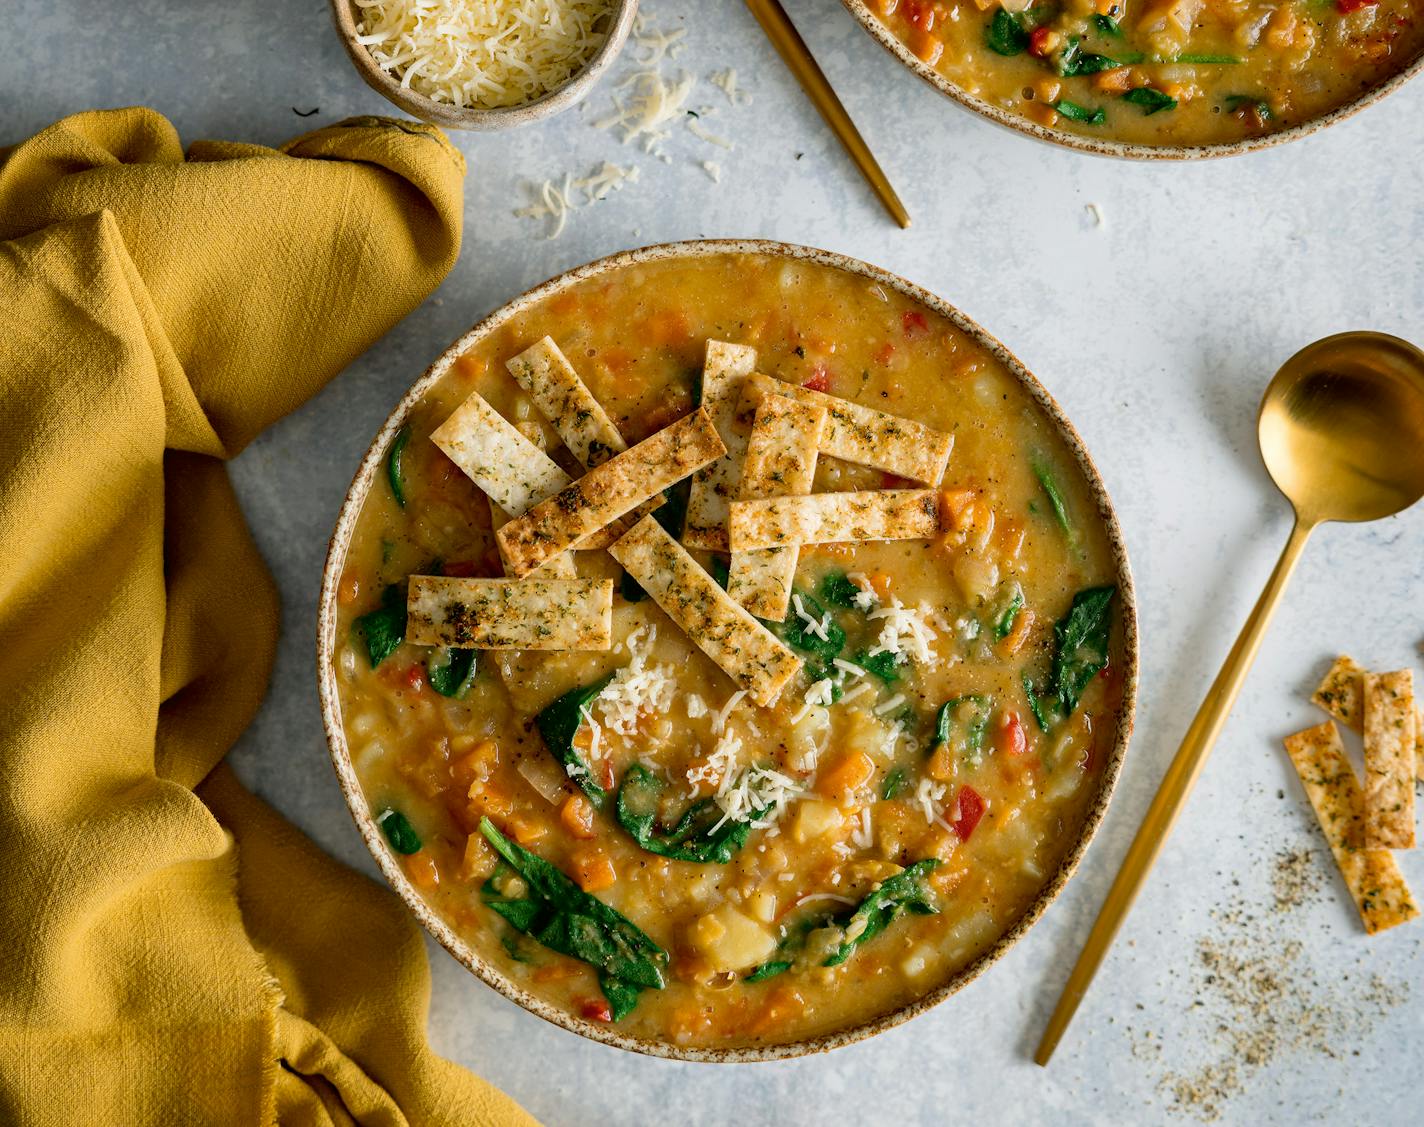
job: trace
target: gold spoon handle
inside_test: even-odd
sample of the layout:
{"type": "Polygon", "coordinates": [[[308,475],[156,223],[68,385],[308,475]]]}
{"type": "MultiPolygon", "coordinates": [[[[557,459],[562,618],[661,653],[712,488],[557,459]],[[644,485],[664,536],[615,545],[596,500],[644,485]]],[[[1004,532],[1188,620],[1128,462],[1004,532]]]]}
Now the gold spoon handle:
{"type": "Polygon", "coordinates": [[[890,215],[903,229],[910,226],[909,214],[779,0],[746,0],[747,5],[795,78],[842,145],[890,215]]]}
{"type": "Polygon", "coordinates": [[[1070,975],[1033,1057],[1039,1065],[1046,1065],[1088,989],[1186,801],[1239,693],[1272,617],[1314,525],[1298,518],[1278,563],[1191,724],[1130,847],[1082,951],[1070,975]]]}

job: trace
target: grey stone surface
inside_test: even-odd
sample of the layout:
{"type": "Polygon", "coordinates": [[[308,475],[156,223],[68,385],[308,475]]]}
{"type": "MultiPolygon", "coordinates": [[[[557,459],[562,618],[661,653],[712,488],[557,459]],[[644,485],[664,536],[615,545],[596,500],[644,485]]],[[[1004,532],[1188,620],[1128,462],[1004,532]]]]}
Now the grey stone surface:
{"type": "MultiPolygon", "coordinates": [[[[259,439],[234,467],[243,502],[285,597],[285,633],[270,699],[233,756],[243,777],[334,854],[373,873],[327,766],[313,681],[314,607],[327,533],[366,442],[409,382],[468,324],[533,283],[597,256],[645,243],[697,236],[763,236],[829,247],[887,266],[943,294],[1013,347],[1064,405],[1095,454],[1125,526],[1140,589],[1144,651],[1138,732],[1106,824],[1075,880],[1034,931],[988,974],[927,1016],[865,1044],[801,1062],[727,1068],[659,1062],[591,1044],[530,1017],[475,980],[433,944],[432,1039],[439,1050],[501,1084],[549,1124],[878,1123],[1120,1124],[1219,1118],[1231,1123],[1419,1122],[1424,924],[1365,939],[1279,747],[1280,736],[1316,719],[1303,694],[1339,649],[1382,668],[1419,662],[1424,510],[1369,527],[1326,527],[1310,550],[1213,759],[1069,1039],[1047,1072],[1027,1055],[1161,773],[1285,538],[1289,514],[1261,470],[1254,449],[1254,405],[1271,371],[1297,347],[1331,331],[1364,326],[1420,338],[1424,293],[1424,211],[1419,190],[1424,88],[1417,84],[1363,115],[1297,145],[1230,161],[1158,166],[1109,162],[1040,146],[965,114],[905,73],[830,0],[788,0],[788,6],[917,220],[901,233],[881,213],[740,4],[644,0],[650,25],[687,29],[686,49],[668,66],[699,78],[691,105],[721,107],[703,123],[736,143],[722,152],[677,129],[663,164],[589,126],[608,109],[609,81],[586,106],[534,131],[457,139],[470,161],[463,257],[439,291],[306,407],[259,439]],[[640,181],[574,215],[559,241],[514,214],[534,180],[587,172],[604,160],[641,165],[640,181]],[[1319,886],[1296,907],[1276,909],[1271,876],[1281,853],[1308,848],[1319,886]],[[755,101],[734,109],[705,78],[731,65],[755,101]],[[719,185],[698,164],[720,162],[719,185]]],[[[209,136],[271,143],[349,114],[387,110],[351,70],[328,23],[324,1],[6,0],[0,4],[0,141],[12,141],[74,109],[147,102],[172,118],[186,140],[209,136]]],[[[1424,888],[1424,859],[1404,855],[1405,875],[1424,888]]]]}

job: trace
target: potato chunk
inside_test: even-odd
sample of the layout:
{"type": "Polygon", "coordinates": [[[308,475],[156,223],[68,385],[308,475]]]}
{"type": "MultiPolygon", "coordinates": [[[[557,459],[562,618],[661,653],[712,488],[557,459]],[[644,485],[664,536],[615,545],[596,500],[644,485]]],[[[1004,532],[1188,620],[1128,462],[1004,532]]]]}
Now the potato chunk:
{"type": "Polygon", "coordinates": [[[709,962],[714,971],[735,971],[745,969],[766,961],[776,948],[776,939],[768,929],[742,913],[730,904],[725,904],[701,916],[688,928],[687,937],[690,945],[709,962]]]}

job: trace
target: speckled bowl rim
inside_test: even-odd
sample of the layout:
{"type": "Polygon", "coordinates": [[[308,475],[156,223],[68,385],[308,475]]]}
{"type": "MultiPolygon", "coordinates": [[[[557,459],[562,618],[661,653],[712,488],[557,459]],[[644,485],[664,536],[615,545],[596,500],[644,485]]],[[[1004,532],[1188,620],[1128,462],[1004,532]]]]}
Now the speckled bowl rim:
{"type": "Polygon", "coordinates": [[[1136,601],[1125,542],[1105,488],[1080,436],[1050,394],[1003,344],[939,296],[887,271],[835,252],[765,240],[697,240],[650,246],[605,257],[552,278],[492,312],[455,341],[407,391],[372,442],[345,497],[331,540],[322,578],[317,629],[317,666],[322,714],[332,762],[344,796],[361,835],[383,874],[425,927],[464,966],[501,994],[554,1025],[605,1044],[653,1056],[696,1062],[747,1062],[780,1060],[830,1050],[867,1038],[919,1015],[968,984],[1005,953],[1040,917],[1070,878],[1104,817],[1132,732],[1137,694],[1139,648],[1136,601]],[[576,1017],[529,993],[476,953],[419,895],[381,836],[355,772],[341,721],[335,663],[338,585],[358,517],[370,488],[381,476],[388,447],[414,407],[465,351],[535,304],[577,283],[623,267],[679,259],[696,259],[729,254],[758,254],[830,267],[892,289],[942,315],[987,350],[1022,384],[1073,454],[1088,485],[1107,536],[1118,586],[1123,639],[1123,680],[1116,739],[1104,762],[1098,789],[1075,842],[1022,916],[984,952],[937,988],[906,1005],[853,1027],[787,1043],[731,1048],[688,1047],[623,1034],[613,1027],[576,1017]]]}
{"type": "Polygon", "coordinates": [[[1401,70],[1332,110],[1281,131],[1239,141],[1187,146],[1159,146],[1092,138],[1044,127],[965,91],[916,56],[862,0],[841,0],[843,4],[866,31],[912,72],[960,105],[994,123],[1046,143],[1096,155],[1129,160],[1185,161],[1223,158],[1266,149],[1311,135],[1350,117],[1394,92],[1424,68],[1424,50],[1401,70]]]}
{"type": "Polygon", "coordinates": [[[516,128],[549,118],[581,101],[609,68],[625,45],[638,9],[639,0],[614,0],[616,11],[607,38],[586,65],[561,86],[532,101],[514,106],[489,109],[463,108],[437,101],[401,85],[400,81],[379,66],[364,46],[358,42],[352,0],[329,0],[334,24],[346,52],[361,78],[371,87],[401,109],[420,120],[447,128],[480,132],[488,132],[516,128]]]}

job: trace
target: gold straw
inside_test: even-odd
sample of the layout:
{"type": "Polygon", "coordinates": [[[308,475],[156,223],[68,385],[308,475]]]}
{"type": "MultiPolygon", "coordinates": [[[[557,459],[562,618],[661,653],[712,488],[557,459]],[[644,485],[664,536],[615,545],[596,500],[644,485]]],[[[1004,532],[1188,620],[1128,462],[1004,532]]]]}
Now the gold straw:
{"type": "Polygon", "coordinates": [[[908,213],[797,30],[779,0],[746,0],[747,5],[798,82],[890,214],[903,229],[909,227],[911,221],[908,213]]]}

